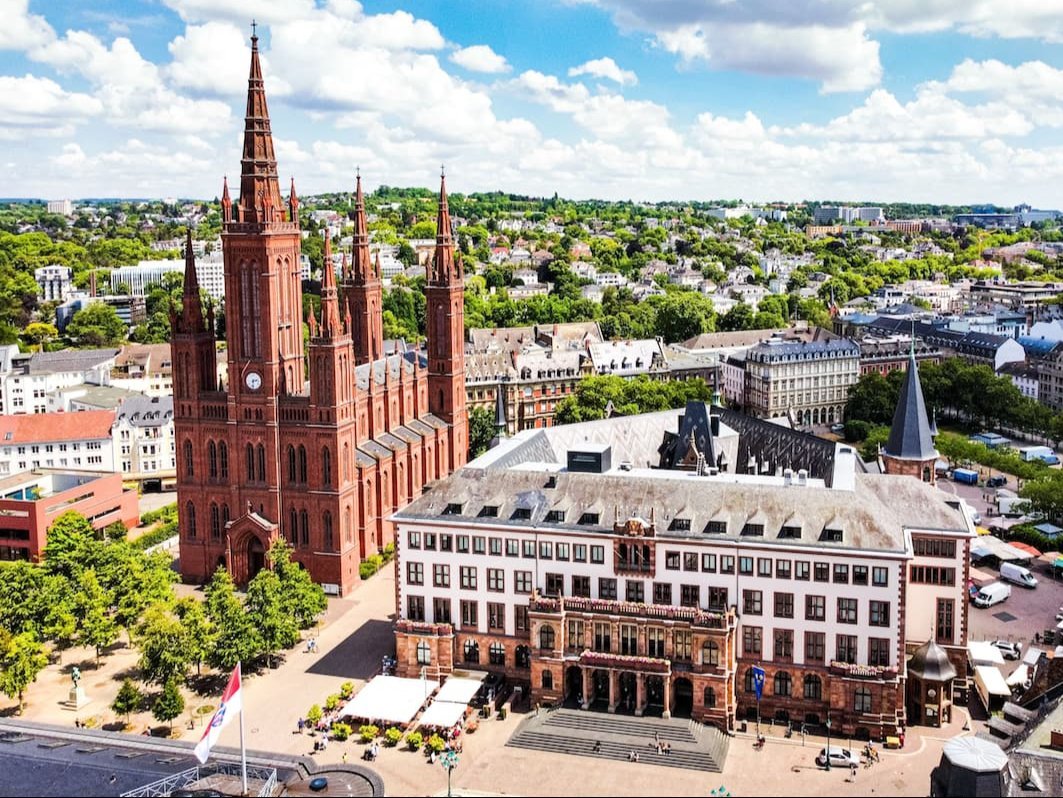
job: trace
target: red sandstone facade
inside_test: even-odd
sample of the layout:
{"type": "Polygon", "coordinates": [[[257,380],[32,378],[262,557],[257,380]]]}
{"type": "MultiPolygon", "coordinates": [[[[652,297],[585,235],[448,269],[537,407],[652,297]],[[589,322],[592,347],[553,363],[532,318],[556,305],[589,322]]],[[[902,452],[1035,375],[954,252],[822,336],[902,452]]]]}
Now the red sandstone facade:
{"type": "Polygon", "coordinates": [[[445,183],[441,186],[436,250],[427,285],[428,358],[412,352],[383,357],[380,280],[369,260],[364,201],[358,180],[352,265],[344,271],[341,298],[329,257],[323,274],[321,319],[309,318],[310,344],[305,352],[299,262],[301,236],[294,180],[287,203],[282,201],[257,46],[253,38],[239,200],[234,204],[225,183],[222,198],[226,307],[227,385],[217,385],[213,315],[204,319],[189,241],[182,308],[172,317],[175,414],[182,575],[187,582],[204,582],[220,566],[228,568],[237,583],[245,583],[263,566],[270,544],[282,534],[294,547],[294,558],[331,592],[345,595],[358,583],[358,563],[394,540],[389,515],[418,495],[426,484],[465,464],[467,452],[463,340],[463,273],[454,253],[445,183]]]}

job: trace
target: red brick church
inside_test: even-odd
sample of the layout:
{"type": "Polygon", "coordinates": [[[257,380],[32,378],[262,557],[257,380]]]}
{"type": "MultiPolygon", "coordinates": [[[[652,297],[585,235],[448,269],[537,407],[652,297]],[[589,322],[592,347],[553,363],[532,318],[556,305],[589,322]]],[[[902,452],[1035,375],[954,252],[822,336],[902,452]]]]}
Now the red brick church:
{"type": "Polygon", "coordinates": [[[423,486],[465,464],[468,444],[464,381],[463,269],[455,256],[444,180],[440,193],[436,248],[426,284],[427,357],[412,351],[385,356],[382,337],[382,291],[379,270],[371,261],[360,177],[357,188],[352,255],[337,286],[327,241],[321,293],[321,319],[309,318],[310,346],[304,349],[298,202],[293,182],[287,202],[282,201],[257,46],[253,36],[239,197],[234,204],[225,183],[222,200],[226,311],[227,378],[218,383],[213,313],[203,314],[189,240],[182,305],[172,316],[181,571],[186,582],[203,582],[221,565],[242,585],[265,565],[265,552],[280,535],[290,542],[297,558],[328,591],[346,595],[359,581],[359,562],[394,540],[389,515],[421,494],[423,486]]]}

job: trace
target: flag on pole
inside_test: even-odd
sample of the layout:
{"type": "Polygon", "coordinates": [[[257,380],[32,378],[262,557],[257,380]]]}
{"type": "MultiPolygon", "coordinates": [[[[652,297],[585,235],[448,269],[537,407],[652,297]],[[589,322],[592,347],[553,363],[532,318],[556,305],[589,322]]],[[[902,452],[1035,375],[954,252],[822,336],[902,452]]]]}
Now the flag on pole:
{"type": "Polygon", "coordinates": [[[765,673],[764,669],[758,666],[752,666],[752,677],[757,701],[759,702],[761,699],[765,678],[765,673]]]}
{"type": "Polygon", "coordinates": [[[206,763],[211,749],[216,743],[223,729],[235,715],[242,712],[241,669],[239,663],[232,673],[218,708],[212,717],[200,740],[195,747],[195,754],[201,765],[206,763]]]}

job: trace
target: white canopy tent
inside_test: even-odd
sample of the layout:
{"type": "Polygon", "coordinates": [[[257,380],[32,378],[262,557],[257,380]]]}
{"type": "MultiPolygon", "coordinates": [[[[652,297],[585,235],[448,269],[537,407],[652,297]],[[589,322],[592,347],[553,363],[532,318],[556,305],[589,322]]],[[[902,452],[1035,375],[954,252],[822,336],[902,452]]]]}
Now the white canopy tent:
{"type": "Polygon", "coordinates": [[[968,645],[968,652],[970,660],[975,666],[984,665],[1003,665],[1005,662],[1000,650],[990,642],[986,641],[971,641],[968,645]]]}
{"type": "Polygon", "coordinates": [[[376,677],[358,692],[342,711],[340,716],[371,720],[376,720],[404,724],[409,723],[426,701],[428,696],[438,688],[439,683],[433,680],[407,679],[384,675],[376,677]]]}
{"type": "Polygon", "coordinates": [[[440,701],[433,702],[417,721],[420,726],[443,727],[450,727],[460,722],[464,717],[466,706],[460,703],[440,701]]]}
{"type": "Polygon", "coordinates": [[[480,689],[483,679],[468,678],[451,676],[446,681],[434,698],[434,703],[448,702],[467,705],[480,689]]]}
{"type": "Polygon", "coordinates": [[[1029,677],[1029,668],[1026,664],[1021,664],[1004,680],[1009,687],[1016,687],[1024,685],[1029,677]]]}
{"type": "Polygon", "coordinates": [[[975,666],[976,677],[980,677],[987,690],[990,694],[1010,698],[1011,696],[1011,691],[1003,675],[996,667],[988,666],[975,666]]]}

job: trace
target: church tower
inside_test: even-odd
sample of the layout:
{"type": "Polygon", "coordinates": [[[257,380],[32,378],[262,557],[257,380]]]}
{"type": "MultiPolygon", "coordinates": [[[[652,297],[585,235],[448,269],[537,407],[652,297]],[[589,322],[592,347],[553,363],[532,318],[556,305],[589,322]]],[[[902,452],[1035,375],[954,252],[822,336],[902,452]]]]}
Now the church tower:
{"type": "Polygon", "coordinates": [[[887,474],[909,475],[933,484],[936,479],[935,465],[938,458],[921,388],[915,354],[915,341],[913,335],[907,372],[903,381],[888,440],[881,453],[884,469],[887,474]]]}
{"type": "Polygon", "coordinates": [[[209,319],[204,317],[192,245],[191,230],[187,229],[186,237],[183,292],[180,311],[171,307],[171,326],[173,333],[171,345],[174,379],[175,413],[178,417],[195,415],[192,404],[202,391],[215,391],[217,386],[215,341],[213,331],[213,313],[209,313],[209,319]]]}
{"type": "Polygon", "coordinates": [[[364,199],[360,173],[357,177],[355,203],[352,219],[354,223],[351,266],[349,273],[344,275],[344,296],[352,321],[351,335],[354,346],[356,364],[372,362],[383,356],[382,307],[382,289],[379,271],[371,261],[364,199]]]}
{"type": "Polygon", "coordinates": [[[466,462],[468,445],[464,357],[464,286],[461,260],[456,259],[444,176],[442,176],[437,221],[436,246],[425,289],[428,363],[428,404],[430,412],[448,424],[450,461],[448,471],[460,467],[466,462]]]}

